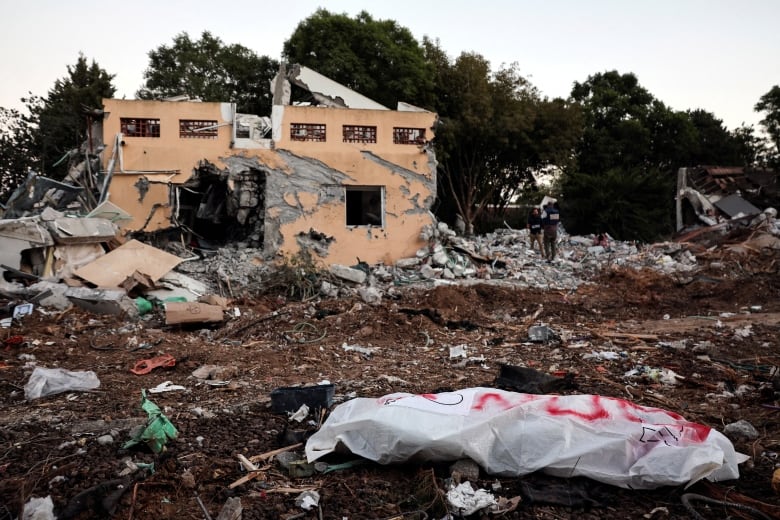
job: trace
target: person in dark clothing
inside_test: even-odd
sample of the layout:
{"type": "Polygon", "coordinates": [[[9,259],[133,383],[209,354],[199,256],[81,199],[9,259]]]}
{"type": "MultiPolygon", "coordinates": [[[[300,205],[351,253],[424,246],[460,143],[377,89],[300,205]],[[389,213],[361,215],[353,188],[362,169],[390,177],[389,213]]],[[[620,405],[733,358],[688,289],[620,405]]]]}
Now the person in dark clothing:
{"type": "Polygon", "coordinates": [[[555,259],[557,251],[557,235],[558,225],[560,221],[560,214],[558,209],[552,202],[548,202],[542,216],[543,240],[545,257],[549,263],[555,259]]]}
{"type": "Polygon", "coordinates": [[[534,250],[534,243],[538,244],[538,249],[540,253],[543,253],[542,233],[542,217],[539,208],[534,207],[528,217],[527,226],[530,242],[530,248],[534,250]]]}

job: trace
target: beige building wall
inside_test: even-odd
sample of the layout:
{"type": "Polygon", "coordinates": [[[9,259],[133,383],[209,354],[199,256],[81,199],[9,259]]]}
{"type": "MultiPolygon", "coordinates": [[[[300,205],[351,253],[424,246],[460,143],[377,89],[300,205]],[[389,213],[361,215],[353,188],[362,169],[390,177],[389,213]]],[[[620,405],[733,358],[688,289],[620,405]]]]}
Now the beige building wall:
{"type": "Polygon", "coordinates": [[[153,231],[171,227],[173,188],[189,179],[201,163],[207,161],[231,177],[256,171],[264,174],[264,246],[267,253],[295,254],[304,247],[325,263],[355,264],[357,258],[370,263],[391,263],[400,258],[411,256],[424,244],[419,236],[423,226],[432,223],[430,208],[436,195],[436,162],[431,145],[436,115],[432,113],[316,107],[276,106],[273,113],[274,140],[243,148],[236,147],[233,128],[234,110],[230,103],[171,102],[105,99],[104,104],[106,114],[103,127],[105,170],[113,167],[108,199],[132,215],[133,219],[124,226],[127,231],[153,231]],[[347,208],[350,189],[382,193],[380,222],[372,225],[348,225],[347,208]],[[116,136],[122,132],[121,118],[159,120],[159,137],[136,137],[125,133],[117,145],[116,136]],[[179,131],[179,120],[217,121],[217,136],[208,138],[181,137],[179,131]],[[344,142],[344,125],[376,127],[376,143],[344,142]],[[324,125],[325,142],[291,139],[291,130],[295,124],[324,125]],[[393,129],[397,128],[421,128],[426,139],[410,144],[393,144],[393,129]],[[327,240],[312,241],[312,236],[326,235],[327,240]]]}
{"type": "MultiPolygon", "coordinates": [[[[323,163],[331,172],[330,178],[326,175],[316,183],[298,183],[282,178],[278,184],[284,192],[278,206],[268,206],[269,214],[281,216],[279,232],[283,238],[279,250],[295,254],[301,247],[300,241],[289,239],[312,230],[326,234],[334,239],[326,258],[329,263],[355,264],[358,258],[371,263],[383,262],[389,264],[400,258],[411,256],[424,244],[419,235],[423,226],[432,223],[430,209],[436,194],[436,164],[432,149],[428,144],[393,144],[394,127],[424,129],[426,142],[434,138],[432,129],[437,116],[429,112],[402,112],[382,110],[344,109],[320,107],[277,106],[274,140],[275,149],[323,163]],[[345,191],[347,186],[380,187],[384,195],[383,225],[347,226],[345,191]],[[291,125],[297,123],[325,125],[326,142],[291,140],[291,125]],[[343,125],[376,126],[376,143],[344,143],[343,125]],[[294,209],[297,218],[284,218],[285,209],[294,209]]],[[[266,222],[266,240],[273,236],[274,219],[266,222]]],[[[300,169],[291,169],[287,175],[292,178],[300,174],[300,169]]],[[[269,192],[276,183],[269,182],[269,192]]]]}

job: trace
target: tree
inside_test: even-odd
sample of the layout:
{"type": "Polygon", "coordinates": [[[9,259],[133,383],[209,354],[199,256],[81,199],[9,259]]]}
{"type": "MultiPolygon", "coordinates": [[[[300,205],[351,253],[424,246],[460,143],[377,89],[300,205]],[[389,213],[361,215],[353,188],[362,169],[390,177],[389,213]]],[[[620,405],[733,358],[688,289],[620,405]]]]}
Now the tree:
{"type": "Polygon", "coordinates": [[[776,169],[780,169],[780,86],[776,85],[760,98],[758,103],[754,107],[756,112],[765,112],[764,117],[760,122],[769,137],[771,144],[768,151],[768,165],[776,169]]]}
{"type": "MultiPolygon", "coordinates": [[[[24,181],[30,169],[39,170],[37,155],[37,126],[30,115],[17,110],[0,107],[0,202],[5,202],[16,187],[24,181]]],[[[28,102],[34,105],[41,102],[40,98],[30,98],[28,102]]]]}
{"type": "Polygon", "coordinates": [[[400,26],[393,20],[375,20],[364,10],[353,19],[345,14],[335,14],[319,8],[315,13],[300,23],[291,36],[284,44],[283,55],[288,62],[304,65],[394,110],[399,100],[425,107],[431,106],[433,86],[432,67],[426,62],[423,49],[408,29],[400,26]]]}
{"type": "Polygon", "coordinates": [[[733,133],[726,129],[721,120],[712,113],[698,109],[686,112],[696,130],[696,143],[692,146],[688,165],[709,165],[742,166],[750,165],[751,159],[744,148],[744,134],[733,133]]]}
{"type": "Polygon", "coordinates": [[[592,175],[579,172],[574,172],[567,175],[563,195],[566,212],[565,226],[568,231],[578,233],[607,232],[620,239],[637,239],[643,241],[653,241],[659,234],[671,233],[673,230],[670,216],[673,200],[670,196],[665,177],[652,168],[632,167],[634,168],[612,168],[599,175],[592,175]]]}
{"type": "Polygon", "coordinates": [[[67,174],[67,161],[62,161],[65,154],[80,147],[87,137],[88,123],[85,110],[102,108],[102,99],[112,97],[116,91],[112,83],[114,75],[109,74],[94,61],[89,65],[85,56],[80,54],[75,66],[67,66],[68,75],[64,78],[56,80],[53,87],[41,102],[33,101],[27,105],[31,115],[30,124],[37,127],[36,137],[37,155],[41,172],[52,178],[61,179],[67,174]]]}
{"type": "Polygon", "coordinates": [[[144,73],[145,85],[135,94],[141,99],[153,99],[183,95],[211,102],[235,102],[239,112],[263,115],[270,114],[272,101],[269,83],[278,71],[280,63],[266,56],[259,56],[253,51],[239,44],[228,45],[205,30],[199,40],[192,41],[186,31],[174,37],[172,46],[163,45],[149,52],[149,66],[144,73]]]}
{"type": "Polygon", "coordinates": [[[533,173],[550,164],[565,164],[571,157],[581,127],[576,109],[562,100],[541,100],[537,90],[518,72],[516,64],[492,72],[488,61],[478,54],[464,52],[451,64],[432,42],[426,41],[426,54],[431,58],[437,80],[436,109],[442,121],[435,141],[440,170],[445,189],[440,195],[450,200],[465,223],[467,233],[473,232],[475,222],[490,204],[501,207],[516,196],[521,187],[534,184],[533,173]]]}

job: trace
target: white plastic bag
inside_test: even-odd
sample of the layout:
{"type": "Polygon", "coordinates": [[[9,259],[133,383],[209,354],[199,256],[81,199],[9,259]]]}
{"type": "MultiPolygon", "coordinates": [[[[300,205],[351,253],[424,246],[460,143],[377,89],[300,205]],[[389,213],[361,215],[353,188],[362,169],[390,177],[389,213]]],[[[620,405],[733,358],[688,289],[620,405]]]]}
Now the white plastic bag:
{"type": "Polygon", "coordinates": [[[22,520],[55,520],[53,509],[54,507],[53,502],[50,496],[43,498],[30,498],[28,502],[24,505],[22,516],[22,520]]]}
{"type": "Polygon", "coordinates": [[[539,470],[563,477],[584,476],[623,488],[650,489],[661,486],[691,483],[705,477],[711,480],[738,479],[738,464],[748,458],[735,452],[732,444],[724,435],[706,426],[687,421],[677,414],[660,409],[641,406],[624,400],[594,395],[555,396],[516,393],[489,388],[472,388],[456,392],[418,395],[398,393],[376,399],[357,398],[337,406],[319,431],[310,437],[306,445],[307,459],[311,462],[335,450],[339,443],[355,454],[383,464],[404,462],[413,459],[447,462],[470,457],[490,475],[519,476],[539,470]]]}
{"type": "Polygon", "coordinates": [[[91,390],[100,387],[100,382],[96,374],[92,371],[71,371],[60,368],[51,369],[47,368],[36,367],[30,377],[24,388],[25,392],[25,399],[31,400],[64,392],[91,390]]]}

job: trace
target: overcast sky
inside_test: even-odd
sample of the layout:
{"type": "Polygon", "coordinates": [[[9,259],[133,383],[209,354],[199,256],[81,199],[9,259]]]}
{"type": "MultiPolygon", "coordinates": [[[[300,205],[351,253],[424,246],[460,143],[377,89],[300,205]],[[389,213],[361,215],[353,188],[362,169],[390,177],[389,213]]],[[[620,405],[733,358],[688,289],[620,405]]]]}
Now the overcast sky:
{"type": "Polygon", "coordinates": [[[761,117],[752,109],[760,97],[780,82],[780,0],[470,0],[314,1],[304,0],[270,1],[136,0],[129,2],[99,2],[83,0],[0,0],[0,72],[0,106],[21,108],[20,98],[30,92],[44,97],[56,79],[66,76],[66,66],[74,64],[80,51],[115,76],[116,96],[131,99],[142,84],[150,50],[171,42],[176,34],[187,31],[194,40],[206,29],[227,43],[239,43],[260,54],[280,59],[283,43],[299,23],[319,7],[353,16],[364,9],[376,19],[391,19],[408,28],[419,41],[424,36],[440,40],[441,47],[453,58],[466,50],[482,54],[494,67],[517,61],[521,72],[547,97],[567,97],[574,82],[586,80],[589,75],[610,70],[635,73],[646,90],[675,110],[702,108],[715,114],[731,130],[744,123],[756,125],[761,117]]]}

